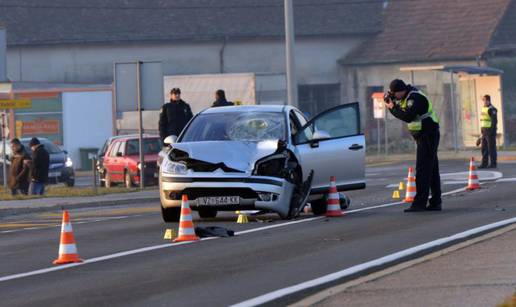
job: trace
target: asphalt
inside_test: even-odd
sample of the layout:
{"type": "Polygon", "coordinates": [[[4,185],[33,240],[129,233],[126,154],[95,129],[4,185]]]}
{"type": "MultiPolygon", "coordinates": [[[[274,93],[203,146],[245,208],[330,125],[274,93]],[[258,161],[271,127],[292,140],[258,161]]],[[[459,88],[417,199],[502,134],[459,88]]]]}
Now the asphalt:
{"type": "Polygon", "coordinates": [[[329,297],[313,305],[320,306],[417,306],[425,302],[433,302],[432,306],[467,306],[471,307],[496,306],[516,292],[516,230],[512,230],[490,239],[486,242],[481,242],[433,259],[420,264],[356,286],[329,297]]]}
{"type": "MultiPolygon", "coordinates": [[[[296,223],[281,221],[272,215],[259,217],[265,221],[240,225],[235,223],[236,217],[231,214],[225,214],[212,220],[195,220],[196,224],[203,226],[216,225],[230,228],[236,231],[256,230],[233,237],[208,240],[185,245],[164,244],[163,235],[166,228],[177,228],[177,223],[165,224],[160,217],[158,203],[137,203],[116,207],[72,210],[71,214],[79,252],[82,258],[87,259],[153,246],[157,249],[114,258],[56,271],[0,282],[0,294],[3,306],[67,306],[71,305],[134,306],[150,305],[161,306],[225,306],[243,301],[271,291],[315,278],[404,249],[479,226],[516,216],[516,208],[514,182],[485,182],[481,191],[461,192],[445,198],[443,212],[403,213],[404,204],[353,213],[341,218],[333,219],[322,218],[310,220],[311,215],[301,217],[296,223]]],[[[0,225],[0,277],[52,267],[51,262],[56,258],[59,238],[59,212],[19,215],[3,219],[0,225]]],[[[385,186],[397,183],[406,176],[406,169],[412,162],[406,161],[395,165],[374,167],[367,170],[368,189],[350,192],[353,210],[391,202],[392,189],[385,186]]],[[[467,167],[467,161],[445,161],[440,164],[442,173],[463,172],[467,167]]],[[[506,178],[516,178],[516,163],[501,163],[498,170],[506,178]]],[[[322,289],[318,288],[291,296],[276,305],[297,301],[322,289]]],[[[464,185],[455,183],[443,185],[444,192],[454,190],[464,185]]]]}

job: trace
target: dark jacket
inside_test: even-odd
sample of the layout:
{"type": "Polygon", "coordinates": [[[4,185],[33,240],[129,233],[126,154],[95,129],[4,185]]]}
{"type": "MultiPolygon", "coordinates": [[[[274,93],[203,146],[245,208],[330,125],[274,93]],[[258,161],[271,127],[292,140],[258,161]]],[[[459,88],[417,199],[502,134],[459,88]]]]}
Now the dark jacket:
{"type": "Polygon", "coordinates": [[[229,106],[233,106],[234,104],[233,102],[229,102],[225,99],[219,99],[214,102],[213,101],[212,107],[218,107],[229,106]]]}
{"type": "Polygon", "coordinates": [[[30,162],[31,158],[23,146],[18,152],[14,152],[10,160],[11,162],[10,171],[9,169],[8,185],[10,189],[28,189],[29,185],[30,162]]]}
{"type": "Polygon", "coordinates": [[[159,121],[159,130],[160,136],[162,141],[167,137],[171,135],[179,136],[182,131],[186,125],[193,116],[190,106],[182,100],[177,101],[179,102],[172,101],[163,105],[161,109],[159,121]]]}
{"type": "MultiPolygon", "coordinates": [[[[423,115],[428,112],[428,100],[422,95],[418,93],[412,93],[407,99],[407,106],[406,111],[402,109],[399,104],[395,104],[395,105],[390,111],[393,116],[408,123],[412,122],[416,117],[418,115],[423,115]]],[[[434,131],[439,128],[439,124],[435,122],[429,117],[422,120],[422,124],[421,133],[424,134],[434,131]]],[[[413,91],[417,89],[409,85],[408,88],[408,92],[413,91]]]]}
{"type": "Polygon", "coordinates": [[[49,163],[49,155],[48,153],[42,144],[39,144],[32,153],[31,174],[31,180],[40,183],[45,183],[48,181],[49,163]]]}

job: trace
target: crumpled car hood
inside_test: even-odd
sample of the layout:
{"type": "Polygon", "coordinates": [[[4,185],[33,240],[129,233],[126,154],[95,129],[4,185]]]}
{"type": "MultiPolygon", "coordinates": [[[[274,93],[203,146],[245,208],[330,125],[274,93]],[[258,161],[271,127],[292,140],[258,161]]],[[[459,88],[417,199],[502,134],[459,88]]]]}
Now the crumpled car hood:
{"type": "Polygon", "coordinates": [[[219,163],[223,163],[227,166],[233,169],[248,173],[252,172],[256,161],[271,154],[275,153],[278,147],[278,141],[247,142],[237,141],[207,141],[203,142],[177,143],[173,144],[172,149],[177,149],[187,153],[189,158],[203,161],[215,164],[219,163]]]}

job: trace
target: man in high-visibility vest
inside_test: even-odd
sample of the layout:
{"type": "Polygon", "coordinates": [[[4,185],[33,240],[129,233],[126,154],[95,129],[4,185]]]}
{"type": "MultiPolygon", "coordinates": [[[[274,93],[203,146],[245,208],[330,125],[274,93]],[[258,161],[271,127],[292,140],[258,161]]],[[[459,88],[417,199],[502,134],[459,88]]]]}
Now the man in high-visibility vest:
{"type": "Polygon", "coordinates": [[[482,158],[482,162],[479,168],[497,168],[497,150],[496,146],[497,122],[497,110],[491,103],[491,99],[490,95],[483,95],[483,107],[481,113],[480,119],[481,133],[481,137],[477,141],[477,146],[481,145],[482,158]]]}
{"type": "Polygon", "coordinates": [[[438,211],[442,210],[441,203],[441,185],[437,152],[440,138],[439,125],[439,120],[433,109],[432,104],[426,95],[413,86],[405,84],[401,79],[395,79],[390,84],[390,90],[385,96],[385,102],[392,115],[405,122],[417,145],[416,168],[416,195],[410,207],[404,212],[434,211],[438,211]],[[431,190],[432,196],[430,200],[428,198],[431,190]]]}

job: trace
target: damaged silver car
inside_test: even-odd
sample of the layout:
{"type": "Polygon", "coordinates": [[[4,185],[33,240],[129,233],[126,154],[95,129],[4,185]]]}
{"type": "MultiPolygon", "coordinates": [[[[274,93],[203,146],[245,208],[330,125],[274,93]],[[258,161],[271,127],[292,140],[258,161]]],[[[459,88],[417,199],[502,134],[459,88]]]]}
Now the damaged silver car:
{"type": "Polygon", "coordinates": [[[201,112],[192,119],[179,137],[170,136],[164,141],[170,146],[161,153],[159,181],[162,215],[165,222],[179,221],[182,194],[187,194],[191,206],[202,218],[214,218],[218,211],[255,210],[274,212],[284,219],[297,216],[309,199],[315,213],[322,213],[326,207],[324,197],[328,190],[330,176],[336,176],[339,191],[365,188],[364,171],[365,141],[360,129],[358,102],[339,106],[321,113],[309,121],[298,109],[288,106],[243,106],[212,108],[201,112]]]}

